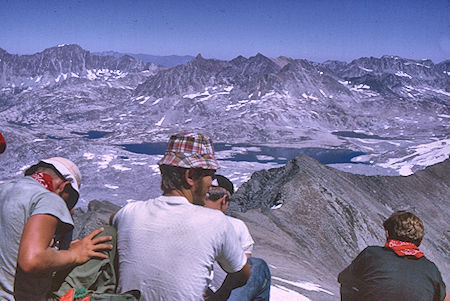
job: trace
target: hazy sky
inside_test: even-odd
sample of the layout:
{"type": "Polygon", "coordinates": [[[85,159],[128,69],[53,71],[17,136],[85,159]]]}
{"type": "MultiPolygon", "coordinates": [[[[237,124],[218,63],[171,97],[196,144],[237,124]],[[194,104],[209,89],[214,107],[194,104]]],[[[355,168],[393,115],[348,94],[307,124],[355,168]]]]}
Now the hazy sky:
{"type": "Polygon", "coordinates": [[[62,43],[75,43],[90,51],[113,51],[162,55],[195,55],[200,53],[207,58],[231,59],[239,55],[249,57],[259,52],[269,57],[286,56],[294,58],[304,58],[319,62],[329,59],[350,60],[364,56],[398,55],[407,58],[418,59],[431,58],[435,63],[450,58],[450,0],[278,0],[274,1],[262,0],[220,0],[205,0],[191,1],[187,0],[129,1],[108,0],[102,1],[70,1],[0,0],[0,47],[13,54],[31,54],[62,43]]]}

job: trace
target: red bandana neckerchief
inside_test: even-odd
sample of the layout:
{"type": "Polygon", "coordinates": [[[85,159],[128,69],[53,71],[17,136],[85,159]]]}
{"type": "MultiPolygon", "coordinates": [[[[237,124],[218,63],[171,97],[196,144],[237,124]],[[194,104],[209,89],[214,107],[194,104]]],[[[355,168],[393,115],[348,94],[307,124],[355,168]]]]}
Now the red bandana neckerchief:
{"type": "Polygon", "coordinates": [[[50,175],[45,173],[39,172],[32,174],[31,177],[36,180],[41,184],[48,190],[53,192],[53,182],[52,184],[53,179],[50,175]]]}
{"type": "Polygon", "coordinates": [[[385,243],[385,247],[388,248],[392,249],[398,256],[415,256],[416,258],[420,258],[424,256],[424,253],[420,251],[418,247],[412,243],[395,240],[392,239],[385,243]]]}

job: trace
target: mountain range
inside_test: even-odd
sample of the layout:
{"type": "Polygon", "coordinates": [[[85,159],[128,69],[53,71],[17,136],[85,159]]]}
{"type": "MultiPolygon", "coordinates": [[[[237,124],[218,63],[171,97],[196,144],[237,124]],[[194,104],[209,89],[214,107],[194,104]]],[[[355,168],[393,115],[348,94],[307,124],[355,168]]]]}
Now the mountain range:
{"type": "Polygon", "coordinates": [[[353,149],[367,154],[357,160],[385,168],[392,168],[405,175],[447,158],[450,153],[449,129],[450,121],[450,60],[435,64],[429,60],[414,60],[393,56],[359,58],[349,63],[337,61],[316,62],[285,57],[269,58],[261,54],[248,58],[239,56],[229,61],[206,59],[199,55],[187,63],[170,68],[163,68],[151,63],[145,63],[127,55],[119,57],[92,54],[77,45],[60,45],[32,55],[13,55],[0,48],[0,123],[24,126],[34,130],[51,132],[54,137],[77,137],[72,132],[102,131],[112,133],[102,139],[108,142],[125,143],[136,143],[152,141],[165,141],[171,133],[179,131],[198,131],[208,134],[216,141],[231,143],[252,142],[269,145],[289,145],[301,148],[311,146],[353,149]]]}

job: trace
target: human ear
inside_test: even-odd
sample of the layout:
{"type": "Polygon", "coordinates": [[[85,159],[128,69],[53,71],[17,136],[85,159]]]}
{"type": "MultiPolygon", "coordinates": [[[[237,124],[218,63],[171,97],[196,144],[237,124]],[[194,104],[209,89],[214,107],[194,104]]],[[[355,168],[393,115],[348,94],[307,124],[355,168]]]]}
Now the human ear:
{"type": "Polygon", "coordinates": [[[54,187],[54,193],[57,193],[55,194],[61,195],[67,185],[70,185],[71,182],[69,181],[59,181],[59,183],[55,186],[54,187]]]}
{"type": "Polygon", "coordinates": [[[220,202],[220,208],[222,212],[225,212],[227,210],[229,203],[227,200],[227,196],[225,195],[221,198],[220,198],[218,202],[220,202]]]}
{"type": "Polygon", "coordinates": [[[188,168],[185,172],[185,180],[186,182],[189,186],[193,186],[194,184],[194,180],[191,174],[190,175],[190,171],[188,168]]]}

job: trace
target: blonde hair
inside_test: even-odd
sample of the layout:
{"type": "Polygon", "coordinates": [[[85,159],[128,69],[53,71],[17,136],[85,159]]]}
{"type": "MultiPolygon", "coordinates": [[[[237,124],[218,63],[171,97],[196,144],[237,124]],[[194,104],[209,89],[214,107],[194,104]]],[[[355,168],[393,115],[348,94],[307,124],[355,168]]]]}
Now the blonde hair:
{"type": "Polygon", "coordinates": [[[394,239],[406,242],[410,242],[416,244],[414,245],[419,246],[424,236],[424,225],[421,219],[414,214],[410,212],[406,211],[397,211],[384,221],[383,225],[384,229],[388,232],[389,239],[394,239]]]}
{"type": "Polygon", "coordinates": [[[232,197],[229,191],[228,192],[225,188],[213,186],[211,187],[210,187],[207,195],[207,199],[214,202],[218,201],[221,197],[222,198],[225,194],[226,198],[225,200],[228,202],[231,202],[232,197]]]}

